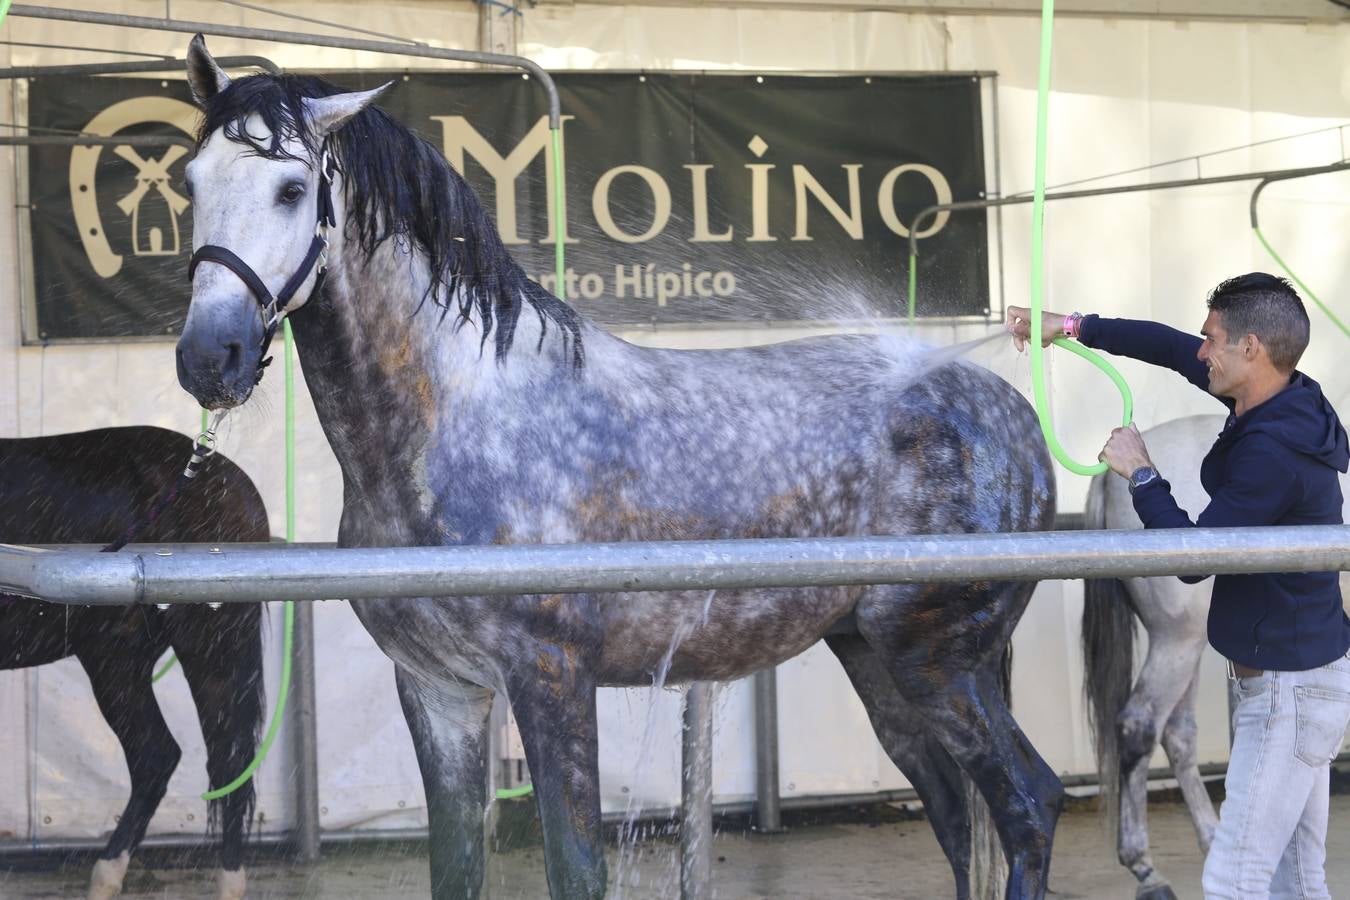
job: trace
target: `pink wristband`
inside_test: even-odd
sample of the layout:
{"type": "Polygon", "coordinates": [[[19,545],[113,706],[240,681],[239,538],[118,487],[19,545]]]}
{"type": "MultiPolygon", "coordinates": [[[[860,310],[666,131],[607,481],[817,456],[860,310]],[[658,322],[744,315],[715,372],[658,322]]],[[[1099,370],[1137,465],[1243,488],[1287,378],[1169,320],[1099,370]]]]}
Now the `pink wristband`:
{"type": "Polygon", "coordinates": [[[1064,324],[1064,333],[1066,337],[1077,339],[1082,318],[1081,313],[1075,312],[1066,317],[1064,324]]]}

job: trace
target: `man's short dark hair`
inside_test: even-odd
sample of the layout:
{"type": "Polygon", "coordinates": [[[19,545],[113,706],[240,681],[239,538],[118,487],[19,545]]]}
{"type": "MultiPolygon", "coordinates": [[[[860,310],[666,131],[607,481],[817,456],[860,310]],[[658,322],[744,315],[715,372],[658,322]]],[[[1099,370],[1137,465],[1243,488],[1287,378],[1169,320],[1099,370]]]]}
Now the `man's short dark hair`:
{"type": "Polygon", "coordinates": [[[1208,297],[1207,308],[1220,314],[1230,344],[1235,343],[1247,334],[1255,334],[1266,348],[1276,370],[1284,374],[1292,374],[1309,342],[1310,322],[1302,301],[1290,283],[1283,278],[1264,273],[1256,272],[1227,279],[1216,287],[1208,297]]]}

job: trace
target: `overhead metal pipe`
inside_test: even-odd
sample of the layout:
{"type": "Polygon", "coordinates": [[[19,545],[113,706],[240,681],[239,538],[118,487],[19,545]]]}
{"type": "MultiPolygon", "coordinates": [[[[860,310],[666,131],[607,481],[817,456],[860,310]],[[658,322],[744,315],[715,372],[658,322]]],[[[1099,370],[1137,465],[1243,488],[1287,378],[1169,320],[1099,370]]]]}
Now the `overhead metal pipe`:
{"type": "MultiPolygon", "coordinates": [[[[1230,175],[1145,183],[1114,187],[1046,193],[1045,201],[1087,198],[1179,188],[1196,187],[1256,180],[1284,180],[1328,173],[1350,169],[1350,160],[1321,166],[1242,173],[1230,175]]],[[[912,258],[918,254],[918,233],[927,219],[942,212],[995,208],[1030,203],[1035,199],[1028,194],[1005,197],[952,202],[925,207],[914,217],[909,226],[909,247],[912,258]]]]}
{"type": "Polygon", "coordinates": [[[1350,169],[1350,160],[1346,160],[1340,163],[1312,170],[1276,173],[1269,174],[1262,178],[1253,190],[1249,203],[1249,210],[1251,225],[1253,229],[1259,228],[1258,215],[1258,203],[1260,194],[1271,183],[1307,177],[1312,175],[1325,174],[1350,169]]]}
{"type": "Polygon", "coordinates": [[[825,586],[902,583],[1350,570],[1350,525],[1019,533],[539,545],[334,549],[296,548],[208,552],[100,553],[0,545],[0,590],[58,602],[94,605],[259,602],[279,597],[311,599],[728,589],[776,586],[825,586]]]}
{"type": "MultiPolygon", "coordinates": [[[[174,59],[38,66],[28,66],[0,68],[0,79],[53,76],[121,74],[130,73],[171,72],[185,68],[186,60],[174,59]]],[[[214,58],[222,69],[254,67],[262,68],[272,74],[280,74],[280,68],[270,60],[261,56],[229,56],[214,58]]]]}
{"type": "Polygon", "coordinates": [[[560,128],[560,102],[554,81],[543,68],[525,57],[473,51],[457,50],[344,37],[238,26],[216,23],[187,21],[16,3],[11,5],[8,15],[12,17],[42,19],[190,34],[200,34],[279,43],[327,47],[385,54],[452,61],[523,69],[541,82],[548,96],[550,129],[560,128]]]}
{"type": "Polygon", "coordinates": [[[194,142],[185,136],[173,135],[133,135],[111,136],[75,134],[25,134],[23,135],[0,135],[0,146],[133,146],[162,147],[170,145],[178,145],[195,150],[194,142]]]}

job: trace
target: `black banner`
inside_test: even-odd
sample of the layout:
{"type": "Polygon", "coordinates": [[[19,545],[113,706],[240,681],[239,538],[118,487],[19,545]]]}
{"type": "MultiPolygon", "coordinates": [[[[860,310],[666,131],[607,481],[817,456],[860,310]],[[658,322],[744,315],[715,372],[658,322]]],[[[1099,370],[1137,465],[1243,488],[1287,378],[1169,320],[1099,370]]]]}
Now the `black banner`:
{"type": "MultiPolygon", "coordinates": [[[[903,315],[908,272],[907,226],[927,204],[983,197],[984,167],[980,83],[969,76],[789,76],[575,73],[556,76],[564,115],[567,298],[588,316],[608,324],[794,321],[903,315]]],[[[187,309],[191,211],[182,187],[187,148],[138,146],[32,147],[29,172],[37,314],[40,338],[148,335],[177,332],[187,309]]],[[[356,91],[395,79],[381,105],[437,146],[476,188],[514,254],[531,276],[554,289],[553,197],[546,164],[552,153],[543,90],[521,75],[468,73],[413,74],[364,72],[330,73],[329,78],[356,91]]],[[[183,82],[131,78],[52,77],[35,80],[29,91],[29,125],[113,135],[191,135],[197,121],[183,82]]],[[[985,216],[965,213],[928,222],[921,236],[919,314],[927,316],[986,315],[989,307],[985,216]]]]}

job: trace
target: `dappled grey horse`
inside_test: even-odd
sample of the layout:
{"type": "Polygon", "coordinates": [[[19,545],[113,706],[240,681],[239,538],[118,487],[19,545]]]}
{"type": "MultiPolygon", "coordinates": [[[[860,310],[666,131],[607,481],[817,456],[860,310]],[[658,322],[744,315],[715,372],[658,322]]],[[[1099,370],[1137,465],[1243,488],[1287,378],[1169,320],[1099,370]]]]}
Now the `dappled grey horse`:
{"type": "MultiPolygon", "coordinates": [[[[1176,900],[1167,879],[1156,870],[1149,848],[1146,811],[1149,762],[1160,740],[1193,820],[1202,852],[1207,854],[1218,820],[1198,769],[1196,703],[1201,658],[1207,643],[1206,627],[1212,580],[1189,584],[1170,577],[1087,580],[1082,633],[1086,686],[1105,810],[1116,833],[1119,859],[1138,879],[1137,900],[1176,900]],[[1148,633],[1148,650],[1137,678],[1133,674],[1135,616],[1148,633]]],[[[1225,424],[1223,415],[1199,415],[1168,421],[1143,433],[1156,468],[1169,478],[1180,506],[1195,518],[1209,503],[1199,481],[1201,462],[1225,424]]],[[[1132,507],[1125,480],[1109,474],[1095,478],[1090,487],[1085,519],[1087,529],[1137,529],[1142,527],[1132,507]]],[[[1342,493],[1350,499],[1350,478],[1342,476],[1342,493]]]]}
{"type": "MultiPolygon", "coordinates": [[[[344,93],[314,77],[261,75],[230,81],[196,38],[189,52],[189,82],[206,115],[188,177],[194,205],[193,297],[178,350],[179,381],[207,408],[233,407],[248,399],[277,319],[291,315],[307,384],[344,477],[341,546],[501,544],[1031,530],[1049,526],[1055,505],[1051,467],[1031,409],[1009,385],[971,365],[945,365],[924,373],[914,344],[875,335],[848,335],[738,350],[681,352],[632,346],[598,328],[524,276],[471,191],[435,148],[370,104],[380,92],[344,93]]],[[[859,634],[827,639],[852,680],[889,755],[917,788],[956,876],[958,896],[967,896],[971,833],[962,771],[987,800],[1009,862],[1008,897],[1042,897],[1062,788],[1015,723],[998,688],[998,666],[1033,585],[988,583],[720,591],[704,611],[707,591],[354,601],[358,617],[396,666],[398,689],[422,771],[430,818],[432,886],[436,898],[475,896],[482,882],[486,725],[494,691],[506,692],[520,727],[543,827],[549,888],[554,897],[599,898],[607,887],[597,768],[596,687],[648,684],[667,659],[670,681],[734,679],[799,654],[853,612],[859,634]]]]}

